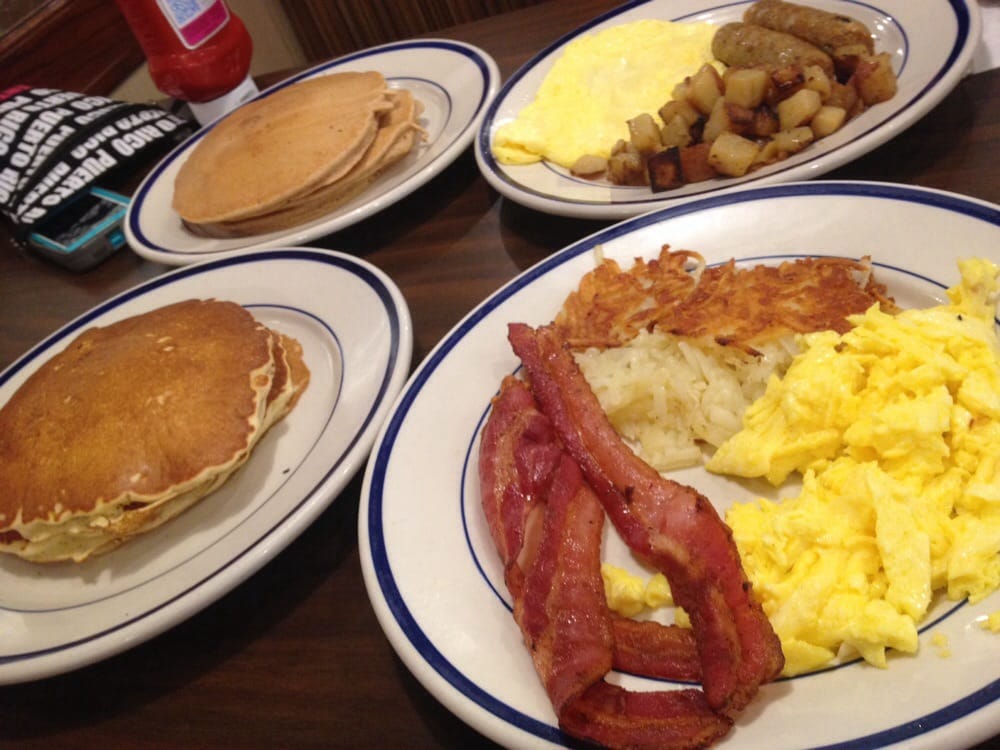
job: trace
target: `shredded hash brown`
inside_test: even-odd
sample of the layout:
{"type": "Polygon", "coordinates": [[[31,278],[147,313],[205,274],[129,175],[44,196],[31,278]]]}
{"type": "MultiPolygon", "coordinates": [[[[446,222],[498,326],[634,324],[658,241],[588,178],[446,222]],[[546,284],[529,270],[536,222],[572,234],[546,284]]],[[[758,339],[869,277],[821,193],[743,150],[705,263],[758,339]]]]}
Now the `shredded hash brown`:
{"type": "Polygon", "coordinates": [[[617,347],[629,342],[642,330],[657,331],[691,338],[706,339],[754,353],[754,347],[794,334],[831,329],[842,333],[849,329],[848,315],[863,312],[877,302],[886,313],[894,314],[899,311],[883,284],[874,281],[869,256],[857,260],[829,257],[815,257],[786,261],[777,266],[759,265],[739,269],[733,260],[721,265],[708,267],[700,254],[685,250],[670,252],[670,245],[664,245],[658,258],[647,262],[637,257],[631,269],[624,272],[617,262],[608,258],[583,277],[577,290],[569,295],[554,322],[573,349],[617,347]]]}

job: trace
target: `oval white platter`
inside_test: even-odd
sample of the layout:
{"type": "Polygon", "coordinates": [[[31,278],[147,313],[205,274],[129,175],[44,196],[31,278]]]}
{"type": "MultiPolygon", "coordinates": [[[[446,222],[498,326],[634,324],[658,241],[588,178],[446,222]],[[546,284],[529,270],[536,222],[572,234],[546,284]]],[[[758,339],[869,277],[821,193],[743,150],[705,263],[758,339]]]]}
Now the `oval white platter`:
{"type": "Polygon", "coordinates": [[[300,341],[311,379],[297,406],[262,438],[246,464],[220,488],[177,518],[105,555],[81,563],[33,564],[5,554],[0,561],[0,684],[36,679],[84,666],[141,643],[204,608],[258,570],[300,534],[328,506],[363,465],[381,423],[406,379],[412,354],[412,329],[406,302],[392,281],[376,267],[350,256],[330,251],[293,248],[252,252],[178,269],[120,294],[59,329],[0,373],[0,403],[4,403],[27,377],[84,330],[192,297],[232,300],[246,306],[258,320],[300,341]]]}
{"type": "Polygon", "coordinates": [[[916,3],[905,0],[809,0],[812,6],[843,13],[864,21],[875,37],[876,51],[889,52],[898,78],[898,91],[891,100],[872,107],[831,135],[817,141],[796,155],[740,178],[718,178],[655,194],[647,187],[614,186],[603,180],[597,182],[575,177],[563,168],[546,162],[517,166],[502,165],[493,157],[490,147],[495,132],[530,102],[565,45],[580,36],[621,23],[648,18],[676,21],[706,21],[719,24],[740,20],[749,2],[719,2],[715,0],[643,0],[629,3],[595,19],[540,52],[507,80],[489,107],[476,139],[475,154],[482,174],[503,196],[533,209],[547,213],[593,219],[621,219],[648,211],[679,200],[742,189],[749,186],[816,178],[868,152],[899,134],[938,104],[968,71],[981,31],[980,10],[975,0],[938,0],[916,3]]]}
{"type": "Polygon", "coordinates": [[[377,70],[385,76],[390,87],[408,88],[424,107],[419,122],[428,134],[403,160],[387,168],[367,190],[317,220],[286,230],[240,238],[218,239],[201,237],[187,230],[172,207],[173,186],[178,170],[211,126],[202,129],[176,148],[153,169],[135,193],[124,222],[126,239],[135,252],[150,260],[173,265],[191,263],[246,249],[298,245],[346,228],[390,206],[428,182],[455,160],[471,142],[501,79],[495,62],[487,53],[477,47],[452,40],[430,39],[393,43],[360,51],[308,69],[260,93],[256,100],[304,79],[337,72],[377,70]]]}
{"type": "MultiPolygon", "coordinates": [[[[519,275],[476,308],[448,334],[413,373],[379,435],[365,473],[359,517],[359,540],[365,584],[379,620],[392,646],[420,682],[451,711],[487,737],[509,748],[573,745],[562,735],[513,617],[500,563],[482,516],[477,469],[478,436],[502,377],[520,366],[505,340],[508,322],[548,323],[594,261],[596,248],[628,267],[635,256],[656,257],[662,244],[701,252],[708,262],[772,263],[802,255],[872,256],[876,272],[902,307],[924,306],[944,301],[944,289],[958,280],[957,258],[978,255],[1000,262],[1000,207],[953,194],[886,184],[820,181],[757,188],[678,204],[607,228],[566,248],[519,275]]],[[[974,606],[940,599],[921,627],[919,656],[891,658],[887,671],[856,662],[766,685],[719,748],[871,748],[892,745],[921,748],[953,748],[971,745],[1000,733],[1000,637],[979,627],[986,614],[1000,609],[1000,591],[974,606]],[[944,659],[931,642],[938,632],[949,640],[951,655],[944,659]]],[[[698,468],[673,475],[703,492],[722,511],[734,502],[752,499],[748,488],[698,468]]],[[[607,524],[604,559],[629,566],[627,550],[607,524]]],[[[612,680],[637,689],[670,687],[665,683],[614,673],[612,680]]]]}

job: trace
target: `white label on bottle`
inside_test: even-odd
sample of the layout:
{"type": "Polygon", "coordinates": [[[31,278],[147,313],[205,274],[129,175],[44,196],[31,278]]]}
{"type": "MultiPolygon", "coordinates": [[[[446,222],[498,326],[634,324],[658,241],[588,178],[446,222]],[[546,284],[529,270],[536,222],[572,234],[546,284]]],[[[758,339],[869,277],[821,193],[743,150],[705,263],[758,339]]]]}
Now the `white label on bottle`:
{"type": "Polygon", "coordinates": [[[198,48],[210,39],[229,22],[229,9],[223,0],[157,0],[158,5],[184,46],[189,49],[198,48]]]}

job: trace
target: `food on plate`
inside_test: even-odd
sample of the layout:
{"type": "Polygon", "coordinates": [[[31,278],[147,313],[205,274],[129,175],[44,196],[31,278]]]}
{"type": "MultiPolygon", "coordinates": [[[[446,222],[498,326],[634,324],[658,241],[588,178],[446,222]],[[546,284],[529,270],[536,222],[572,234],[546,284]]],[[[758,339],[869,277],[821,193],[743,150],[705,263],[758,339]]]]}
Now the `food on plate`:
{"type": "Polygon", "coordinates": [[[582,278],[576,290],[568,295],[554,321],[612,423],[642,457],[661,472],[702,463],[704,447],[717,446],[740,428],[743,411],[763,393],[770,376],[783,373],[797,351],[796,334],[829,329],[844,332],[850,327],[847,317],[877,304],[889,313],[898,310],[883,286],[874,278],[869,259],[854,260],[830,257],[805,258],[778,264],[739,267],[733,262],[707,268],[701,255],[664,246],[657,258],[647,261],[637,258],[627,271],[612,259],[604,259],[582,278]]]}
{"type": "MultiPolygon", "coordinates": [[[[615,663],[615,623],[605,604],[600,575],[600,542],[605,510],[584,480],[579,467],[558,444],[550,419],[540,411],[528,386],[513,377],[505,379],[483,432],[480,461],[483,512],[504,566],[504,579],[514,601],[514,615],[561,726],[568,734],[612,747],[651,745],[689,747],[704,746],[729,731],[730,720],[711,711],[703,692],[696,690],[660,691],[638,695],[607,683],[603,678],[615,663]]],[[[675,644],[668,637],[658,647],[644,650],[647,658],[669,664],[677,660],[672,652],[680,650],[689,670],[695,650],[693,641],[675,644]]]]}
{"type": "Polygon", "coordinates": [[[833,60],[828,54],[811,43],[792,34],[748,23],[732,22],[719,27],[713,39],[713,54],[728,66],[747,68],[760,65],[778,68],[794,65],[804,68],[808,66],[818,66],[829,76],[834,74],[833,60]]]}
{"type": "Polygon", "coordinates": [[[646,609],[653,609],[674,605],[666,577],[658,572],[646,579],[621,567],[605,562],[601,566],[601,573],[608,607],[614,612],[625,617],[633,617],[646,609]]]}
{"type": "Polygon", "coordinates": [[[743,21],[747,23],[790,34],[814,45],[835,58],[842,50],[854,50],[859,47],[869,54],[875,53],[871,31],[861,22],[851,17],[780,0],[758,0],[745,11],[743,21]]]}
{"type": "Polygon", "coordinates": [[[581,36],[570,42],[545,76],[533,100],[525,105],[514,119],[501,125],[493,136],[492,151],[500,163],[514,165],[534,163],[543,159],[569,169],[583,154],[594,154],[601,158],[609,157],[609,148],[619,139],[629,137],[626,122],[640,111],[655,111],[675,84],[705,63],[712,63],[711,40],[715,26],[702,22],[682,23],[648,19],[621,24],[581,36]]]}
{"type": "Polygon", "coordinates": [[[415,125],[422,106],[407,90],[393,91],[394,108],[381,116],[379,127],[370,147],[349,173],[324,182],[312,190],[270,212],[247,218],[215,223],[211,229],[214,237],[235,237],[270,232],[301,224],[327,214],[330,210],[365,191],[385,168],[406,156],[417,142],[420,132],[415,125]]]}
{"type": "MultiPolygon", "coordinates": [[[[758,395],[728,409],[705,408],[705,423],[735,423],[705,467],[724,475],[765,479],[781,487],[792,474],[802,475],[802,488],[782,488],[789,500],[739,503],[726,513],[744,568],[782,644],[785,675],[799,674],[857,654],[878,667],[887,665],[887,648],[910,654],[917,649],[917,628],[937,593],[976,602],[1000,587],[1000,455],[1000,347],[995,320],[1000,268],[984,258],[960,262],[962,282],[948,291],[949,304],[902,311],[872,275],[870,263],[824,258],[741,269],[730,263],[712,270],[691,252],[672,253],[666,245],[657,260],[637,260],[629,271],[604,258],[569,295],[553,323],[530,337],[515,326],[511,334],[539,408],[553,424],[561,446],[577,462],[642,567],[650,569],[649,548],[630,536],[629,520],[644,528],[662,528],[642,514],[657,506],[638,499],[643,474],[611,481],[612,467],[633,466],[623,442],[612,450],[587,401],[596,397],[613,430],[651,464],[660,450],[668,467],[676,445],[670,431],[683,431],[696,447],[712,444],[684,423],[684,407],[671,404],[659,391],[687,378],[668,357],[649,357],[645,350],[672,345],[676,358],[703,378],[694,391],[707,392],[732,375],[709,363],[703,349],[686,346],[703,338],[729,354],[760,354],[763,341],[785,340],[785,363],[759,379],[758,395]],[[602,493],[616,486],[629,489],[627,512],[602,493]],[[616,405],[636,400],[625,429],[614,423],[616,405]],[[586,388],[562,358],[570,353],[579,364],[586,388]],[[638,423],[647,431],[642,441],[629,432],[638,423]]],[[[656,648],[635,645],[636,633],[651,641],[657,625],[627,619],[661,606],[675,606],[674,624],[687,625],[688,605],[665,583],[604,562],[599,568],[612,614],[615,668],[648,675],[637,655],[656,648]]],[[[672,654],[683,653],[681,636],[671,635],[672,654]]]]}
{"type": "Polygon", "coordinates": [[[318,218],[363,191],[384,169],[408,155],[423,132],[417,120],[423,108],[407,89],[389,88],[382,74],[371,71],[334,73],[298,82],[239,108],[215,125],[197,144],[179,170],[174,184],[173,207],[190,231],[206,236],[239,236],[280,230],[318,218]]]}
{"type": "Polygon", "coordinates": [[[0,550],[33,562],[80,561],[114,549],[129,538],[148,531],[173,518],[222,485],[247,459],[265,432],[291,410],[308,383],[309,374],[299,342],[260,323],[238,303],[213,300],[187,300],[100,327],[88,328],[29,377],[0,409],[0,460],[4,473],[4,490],[0,499],[0,550]]]}
{"type": "Polygon", "coordinates": [[[530,385],[511,377],[506,378],[483,431],[480,453],[480,483],[484,513],[504,567],[504,578],[514,602],[514,614],[563,730],[575,737],[614,747],[654,746],[703,747],[727,733],[735,716],[751,701],[762,684],[776,677],[782,666],[781,648],[743,573],[731,535],[707,499],[689,487],[665,479],[631,452],[610,425],[555,326],[536,329],[515,323],[509,329],[510,344],[523,362],[530,385]],[[674,598],[690,615],[692,629],[614,617],[607,607],[600,570],[602,524],[605,512],[633,551],[667,576],[674,598]],[[660,677],[699,678],[703,688],[634,693],[603,680],[612,667],[660,677]]]}
{"type": "Polygon", "coordinates": [[[802,477],[801,492],[779,502],[764,500],[733,506],[726,515],[749,575],[782,642],[788,675],[817,668],[840,656],[859,654],[871,664],[885,667],[887,647],[909,654],[918,649],[917,630],[938,590],[955,600],[979,601],[1000,586],[1000,345],[995,322],[1000,268],[984,258],[961,261],[961,283],[948,290],[949,303],[923,309],[907,309],[892,317],[875,308],[851,318],[853,327],[845,333],[819,332],[803,336],[803,349],[781,379],[775,378],[744,416],[743,428],[724,443],[707,463],[708,470],[744,477],[763,477],[778,486],[794,473],[802,477]]]}
{"type": "Polygon", "coordinates": [[[827,137],[869,107],[892,98],[897,90],[896,76],[888,52],[874,53],[871,33],[859,21],[794,4],[765,2],[753,4],[742,21],[719,26],[712,39],[712,56],[727,67],[721,74],[717,65],[701,65],[652,107],[635,107],[627,117],[628,135],[615,141],[605,159],[606,149],[585,152],[570,168],[573,174],[590,179],[604,178],[616,185],[648,185],[655,193],[719,176],[738,177],[797,153],[817,139],[827,137]]]}

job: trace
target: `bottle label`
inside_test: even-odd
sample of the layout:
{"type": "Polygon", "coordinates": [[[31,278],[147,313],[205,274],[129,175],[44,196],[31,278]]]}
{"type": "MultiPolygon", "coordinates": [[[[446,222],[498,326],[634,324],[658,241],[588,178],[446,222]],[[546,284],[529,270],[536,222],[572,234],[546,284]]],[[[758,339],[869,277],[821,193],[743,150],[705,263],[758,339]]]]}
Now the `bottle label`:
{"type": "Polygon", "coordinates": [[[229,9],[223,0],[157,0],[157,3],[182,43],[189,49],[194,49],[205,43],[227,24],[229,19],[229,9]]]}

